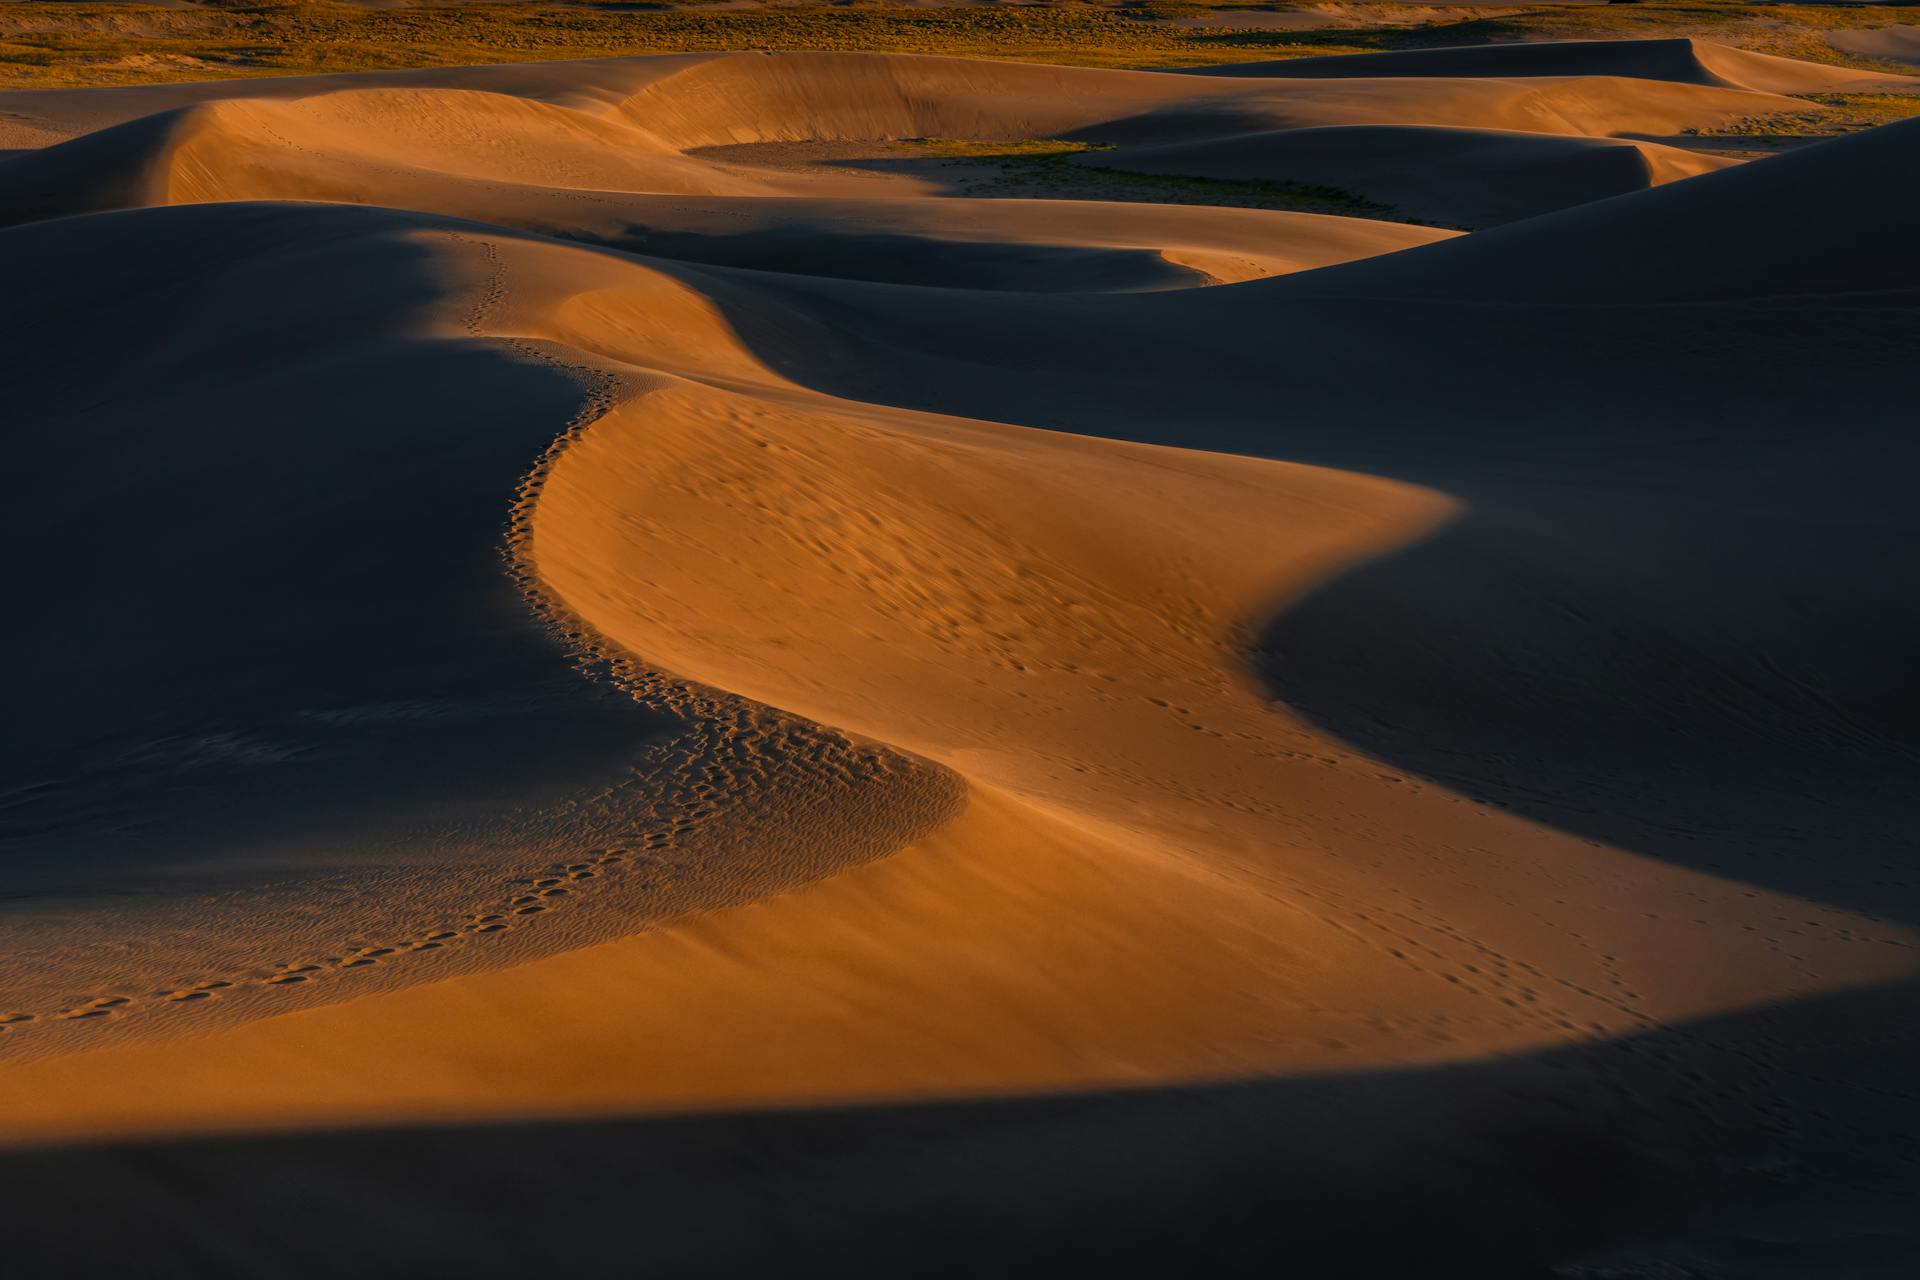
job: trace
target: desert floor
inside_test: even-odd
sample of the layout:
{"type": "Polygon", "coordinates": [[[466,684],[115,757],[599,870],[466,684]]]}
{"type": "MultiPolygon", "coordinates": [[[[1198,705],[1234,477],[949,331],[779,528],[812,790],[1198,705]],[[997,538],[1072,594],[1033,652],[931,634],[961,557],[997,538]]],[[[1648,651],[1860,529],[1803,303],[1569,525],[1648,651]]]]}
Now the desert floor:
{"type": "Polygon", "coordinates": [[[0,793],[0,1269],[18,1275],[1062,1275],[1901,1276],[1920,1268],[1920,878],[1914,846],[1920,550],[1912,483],[1920,321],[1920,122],[1822,131],[1919,90],[1892,25],[1812,62],[1685,37],[1397,49],[1168,71],[859,52],[724,52],[0,92],[0,366],[9,467],[0,793]]]}

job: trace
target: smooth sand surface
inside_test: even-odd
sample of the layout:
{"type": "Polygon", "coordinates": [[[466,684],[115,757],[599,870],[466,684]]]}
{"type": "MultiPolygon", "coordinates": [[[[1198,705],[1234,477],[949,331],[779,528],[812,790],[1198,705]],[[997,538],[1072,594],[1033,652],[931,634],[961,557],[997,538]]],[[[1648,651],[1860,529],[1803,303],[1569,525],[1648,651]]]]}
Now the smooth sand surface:
{"type": "Polygon", "coordinates": [[[1858,56],[1920,66],[1920,24],[1896,24],[1883,27],[1845,30],[1831,33],[1827,39],[1835,48],[1858,56]]]}
{"type": "Polygon", "coordinates": [[[1730,166],[1730,161],[1655,143],[1502,130],[1410,125],[1349,125],[1262,132],[1206,141],[1148,144],[1094,155],[1098,167],[1236,181],[1291,181],[1364,192],[1390,206],[1450,225],[1484,228],[1730,166]]]}
{"type": "Polygon", "coordinates": [[[1235,64],[1202,69],[1202,75],[1348,78],[1358,76],[1470,77],[1483,76],[1618,76],[1786,94],[1825,92],[1908,92],[1913,87],[1906,78],[1759,53],[1692,38],[1507,43],[1235,64]]]}
{"type": "Polygon", "coordinates": [[[2,96],[8,119],[62,140],[0,163],[0,328],[15,468],[8,566],[28,623],[9,630],[0,1134],[15,1257],[100,1274],[736,1273],[778,1265],[954,1275],[1096,1265],[1123,1273],[1446,1268],[1535,1276],[1558,1264],[1763,1274],[1783,1257],[1899,1267],[1913,1252],[1916,883],[1910,876],[1915,542],[1909,463],[1920,266],[1907,248],[1920,125],[1895,126],[1726,169],[1629,138],[1790,109],[1787,69],[1690,51],[1713,79],[1663,73],[1670,42],[1483,70],[1207,77],[856,55],[722,55],[2,96]],[[1396,223],[1199,206],[957,199],[746,161],[742,143],[1068,137],[1249,165],[1229,176],[1326,183],[1280,161],[1320,156],[1509,225],[1464,236],[1396,223]]]}

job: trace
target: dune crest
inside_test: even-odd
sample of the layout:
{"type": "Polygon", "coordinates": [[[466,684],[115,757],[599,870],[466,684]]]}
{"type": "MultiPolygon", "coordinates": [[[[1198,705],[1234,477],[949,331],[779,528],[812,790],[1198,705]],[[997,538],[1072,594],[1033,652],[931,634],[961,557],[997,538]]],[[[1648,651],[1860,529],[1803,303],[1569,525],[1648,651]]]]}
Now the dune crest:
{"type": "MultiPolygon", "coordinates": [[[[113,631],[56,626],[10,638],[10,658],[42,679],[9,695],[17,722],[36,731],[10,751],[7,840],[15,887],[32,905],[11,920],[5,1056],[46,1057],[129,1037],[182,1035],[573,947],[693,909],[746,899],[893,849],[943,819],[958,802],[958,783],[924,764],[636,666],[622,657],[575,672],[562,619],[533,617],[500,556],[501,527],[526,470],[564,425],[603,413],[618,384],[588,360],[522,344],[475,352],[497,289],[498,257],[471,237],[388,211],[234,204],[46,223],[9,232],[7,289],[46,352],[42,400],[23,386],[12,440],[20,458],[109,529],[106,507],[155,531],[116,554],[104,533],[82,533],[16,570],[16,580],[56,616],[87,617],[93,590],[151,625],[137,688],[87,680],[115,663],[113,631]],[[64,412],[65,366],[88,358],[82,330],[108,341],[87,301],[59,288],[81,270],[106,272],[124,298],[218,319],[197,335],[159,341],[130,318],[112,339],[141,396],[109,383],[83,427],[64,412]],[[143,266],[148,223],[188,217],[201,244],[154,273],[143,266]],[[258,361],[258,373],[209,388],[207,371],[229,358],[258,361]],[[251,404],[284,397],[275,432],[253,429],[251,404]],[[167,513],[180,504],[224,519],[178,522],[167,513]],[[432,476],[425,498],[403,481],[432,476]]],[[[56,522],[50,508],[24,499],[9,512],[19,531],[56,522]]]]}
{"type": "Polygon", "coordinates": [[[1198,69],[1198,75],[1329,78],[1371,75],[1423,77],[1618,76],[1782,94],[1841,92],[1912,91],[1910,78],[1769,55],[1694,38],[1519,42],[1293,59],[1198,69]]]}
{"type": "MultiPolygon", "coordinates": [[[[1694,83],[1602,75],[1366,74],[1338,79],[1216,78],[865,54],[728,54],[273,81],[259,80],[80,93],[0,94],[21,122],[75,139],[1,162],[0,223],[86,211],[235,199],[322,199],[445,212],[536,231],[635,241],[640,229],[685,234],[695,220],[673,196],[829,198],[878,194],[872,184],[717,160],[711,148],[783,142],[917,138],[1004,139],[1068,137],[1120,150],[1082,163],[1181,176],[1329,186],[1402,208],[1408,217],[1484,225],[1704,172],[1725,162],[1623,137],[1657,137],[1803,107],[1804,103],[1715,81],[1694,83]]],[[[1285,255],[1240,229],[1229,252],[1260,262],[1285,255]]],[[[1040,232],[1057,214],[1033,214],[1024,239],[1066,247],[1080,242],[1069,227],[1051,243],[1040,232]]],[[[765,208],[748,202],[728,216],[765,220],[765,208]]],[[[939,228],[945,238],[963,237],[957,216],[939,228]]],[[[1164,226],[1123,243],[1166,238],[1164,226]]],[[[821,210],[798,205],[792,221],[821,210]]]]}

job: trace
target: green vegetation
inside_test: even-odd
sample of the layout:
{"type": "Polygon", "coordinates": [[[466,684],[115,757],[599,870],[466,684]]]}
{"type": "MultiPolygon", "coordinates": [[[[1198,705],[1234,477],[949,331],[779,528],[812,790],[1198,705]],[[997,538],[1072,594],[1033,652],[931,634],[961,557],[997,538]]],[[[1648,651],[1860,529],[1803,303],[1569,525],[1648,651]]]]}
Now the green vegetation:
{"type": "MultiPolygon", "coordinates": [[[[729,49],[873,50],[1043,61],[1073,65],[1159,67],[1518,39],[1693,35],[1790,56],[1870,65],[1837,53],[1824,40],[1828,29],[1912,20],[1910,10],[1879,6],[1755,5],[1724,0],[1652,0],[1630,5],[1552,6],[1410,23],[1401,7],[1382,6],[1379,24],[1295,31],[1215,26],[1197,29],[1173,26],[1166,20],[1208,11],[1228,15],[1270,7],[1141,0],[1025,7],[901,8],[860,4],[714,10],[690,0],[669,4],[502,4],[376,9],[321,3],[160,8],[127,4],[27,2],[0,4],[0,85],[24,87],[138,82],[729,49]]],[[[1339,20],[1370,17],[1366,5],[1352,5],[1339,20]]]]}
{"type": "Polygon", "coordinates": [[[1184,31],[1102,7],[929,9],[806,7],[731,10],[615,8],[502,4],[434,8],[368,9],[326,4],[171,11],[124,5],[20,3],[0,5],[0,83],[22,86],[123,83],[270,74],[299,74],[416,66],[600,57],[661,52],[742,49],[891,51],[1018,59],[1101,66],[1183,65],[1274,56],[1269,46],[1211,48],[1207,33],[1184,31]]]}
{"type": "Polygon", "coordinates": [[[1060,160],[1072,155],[1114,150],[1113,145],[1058,139],[1001,140],[928,139],[907,139],[902,145],[919,154],[947,158],[985,160],[1008,162],[1060,160]]]}
{"type": "Polygon", "coordinates": [[[1414,222],[1390,208],[1337,188],[1296,183],[1240,181],[1139,173],[1071,162],[1072,157],[1114,150],[1113,146],[1060,139],[1003,141],[917,139],[897,144],[901,153],[937,157],[978,170],[964,194],[1015,198],[1101,200],[1287,210],[1414,222]]]}
{"type": "Polygon", "coordinates": [[[1431,24],[1393,33],[1362,31],[1268,33],[1300,40],[1317,37],[1362,43],[1372,48],[1402,48],[1493,43],[1505,41],[1652,38],[1699,38],[1765,53],[1827,63],[1897,71],[1911,70],[1842,53],[1827,43],[1827,33],[1843,28],[1874,27],[1913,21],[1913,10],[1896,5],[1826,5],[1668,0],[1642,0],[1636,3],[1544,5],[1431,24]]]}

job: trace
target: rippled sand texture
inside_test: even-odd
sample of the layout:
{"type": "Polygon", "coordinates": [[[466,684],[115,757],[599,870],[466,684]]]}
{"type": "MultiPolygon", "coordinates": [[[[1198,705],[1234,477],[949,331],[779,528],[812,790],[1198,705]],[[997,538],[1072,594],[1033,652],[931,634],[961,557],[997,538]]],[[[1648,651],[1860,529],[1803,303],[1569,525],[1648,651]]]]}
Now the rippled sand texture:
{"type": "Polygon", "coordinates": [[[1805,1258],[1908,1259],[1917,1143],[1915,1005],[1913,379],[1920,340],[1920,125],[1898,125],[1741,165],[1650,140],[1807,105],[1780,93],[1906,89],[1913,82],[1676,41],[1506,47],[1153,74],[863,55],[730,54],[0,96],[0,121],[34,145],[0,161],[0,348],[13,472],[6,543],[17,617],[0,642],[12,731],[0,748],[0,1168],[35,1224],[22,1247],[103,1271],[127,1260],[185,1274],[620,1271],[639,1251],[664,1274],[722,1274],[831,1251],[844,1267],[970,1274],[1029,1265],[1270,1274],[1276,1266],[1466,1266],[1509,1275],[1565,1264],[1742,1269],[1789,1237],[1805,1258]],[[1473,233],[1257,209],[943,197],[912,170],[776,163],[765,144],[1063,137],[1113,145],[1084,161],[1153,173],[1350,185],[1499,229],[1473,233]],[[489,1205],[498,1185],[576,1224],[540,1246],[489,1205]],[[244,1226],[181,1211],[213,1193],[244,1226]]]}

